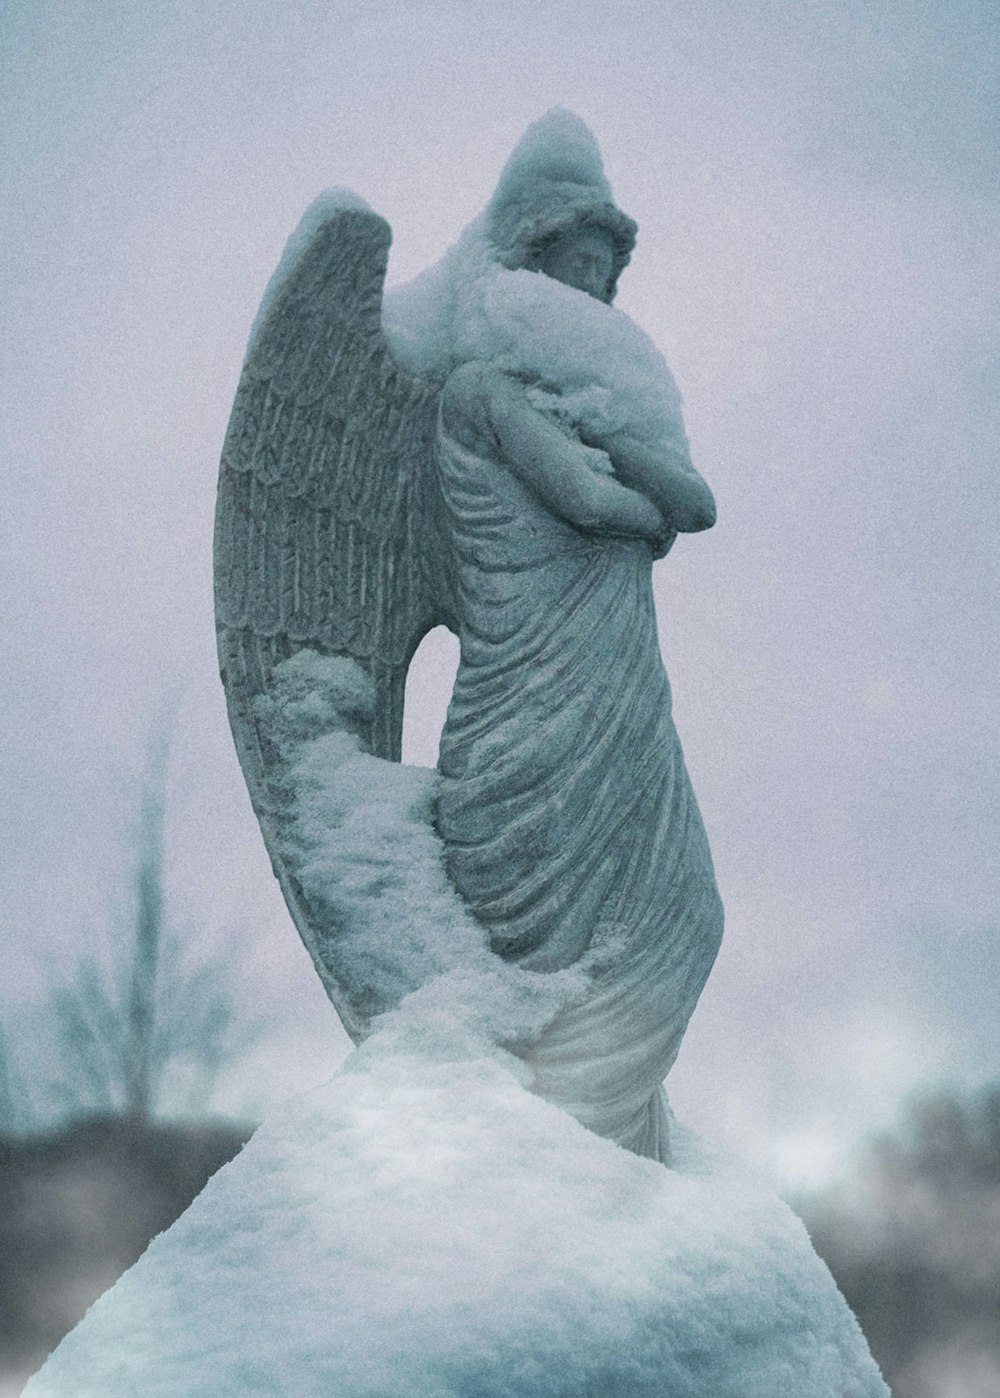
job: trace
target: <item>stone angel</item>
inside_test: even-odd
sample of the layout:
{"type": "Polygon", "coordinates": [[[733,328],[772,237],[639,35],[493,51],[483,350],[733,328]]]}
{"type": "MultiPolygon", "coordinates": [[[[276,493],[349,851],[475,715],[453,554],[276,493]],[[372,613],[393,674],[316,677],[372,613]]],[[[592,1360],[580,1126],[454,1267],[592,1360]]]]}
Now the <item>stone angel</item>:
{"type": "MultiPolygon", "coordinates": [[[[238,752],[277,875],[294,919],[346,1028],[356,1042],[426,974],[388,965],[425,912],[384,873],[363,885],[373,909],[385,898],[382,953],[347,957],[356,902],[317,899],[302,844],[289,834],[298,780],[273,715],[331,711],[342,738],[382,764],[399,763],[405,673],[422,636],[442,622],[459,637],[461,660],[424,812],[447,893],[495,962],[538,988],[572,975],[573,988],[539,1024],[507,1033],[535,1092],[634,1153],[668,1162],[668,1110],[662,1085],[718,950],[723,920],[708,844],[680,749],[657,635],[651,568],[681,532],[697,532],[715,522],[713,496],[692,465],[675,384],[655,346],[612,302],[635,241],[636,225],[615,206],[594,139],[579,119],[558,109],[532,125],[510,158],[488,207],[436,267],[382,299],[390,230],[354,196],[328,195],[308,213],[272,281],[249,345],[222,459],[216,538],[216,591],[220,660],[238,752]]],[[[339,781],[335,765],[312,774],[315,789],[339,781]]]]}

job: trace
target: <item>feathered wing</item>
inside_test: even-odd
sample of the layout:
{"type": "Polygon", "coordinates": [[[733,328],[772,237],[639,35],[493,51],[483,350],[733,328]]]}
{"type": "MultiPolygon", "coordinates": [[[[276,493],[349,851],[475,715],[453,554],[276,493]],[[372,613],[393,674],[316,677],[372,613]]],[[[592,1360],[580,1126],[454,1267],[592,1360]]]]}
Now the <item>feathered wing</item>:
{"type": "Polygon", "coordinates": [[[276,665],[301,650],[352,658],[373,681],[376,703],[360,737],[376,756],[399,760],[405,673],[420,639],[437,621],[430,570],[433,561],[426,493],[439,386],[414,377],[393,361],[381,330],[381,299],[391,233],[385,221],[361,207],[322,210],[309,236],[300,236],[292,266],[265,300],[240,381],[222,455],[215,532],[216,614],[220,664],[237,751],[273,864],[294,920],[348,1032],[357,1039],[366,1032],[366,1014],[351,1003],[321,951],[332,929],[320,927],[280,839],[284,774],[279,755],[259,722],[260,698],[269,694],[276,665]]]}

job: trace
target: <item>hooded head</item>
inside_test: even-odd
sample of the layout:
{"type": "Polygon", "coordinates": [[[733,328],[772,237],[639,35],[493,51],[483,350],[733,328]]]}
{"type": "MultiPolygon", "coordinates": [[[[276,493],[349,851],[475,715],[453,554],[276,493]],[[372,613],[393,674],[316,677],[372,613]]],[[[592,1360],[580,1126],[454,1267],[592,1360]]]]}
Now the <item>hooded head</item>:
{"type": "Polygon", "coordinates": [[[530,126],[508,160],[486,212],[487,235],[497,262],[509,269],[538,270],[548,248],[565,235],[580,230],[596,230],[608,236],[614,262],[605,298],[609,303],[615,295],[619,275],[628,262],[636,240],[637,224],[615,206],[594,137],[583,122],[565,109],[555,108],[530,126]]]}
{"type": "Polygon", "coordinates": [[[539,284],[549,278],[527,278],[528,288],[511,272],[539,271],[548,249],[567,233],[592,227],[607,235],[613,251],[611,273],[600,301],[612,302],[619,274],[630,258],[637,225],[615,206],[595,139],[581,119],[557,107],[530,126],[507,162],[490,203],[441,259],[410,282],[387,292],[383,302],[383,326],[395,357],[414,373],[441,378],[469,358],[495,359],[497,334],[506,346],[526,331],[520,316],[536,320],[527,305],[547,288],[539,284]],[[505,296],[526,301],[517,315],[498,309],[505,296]]]}

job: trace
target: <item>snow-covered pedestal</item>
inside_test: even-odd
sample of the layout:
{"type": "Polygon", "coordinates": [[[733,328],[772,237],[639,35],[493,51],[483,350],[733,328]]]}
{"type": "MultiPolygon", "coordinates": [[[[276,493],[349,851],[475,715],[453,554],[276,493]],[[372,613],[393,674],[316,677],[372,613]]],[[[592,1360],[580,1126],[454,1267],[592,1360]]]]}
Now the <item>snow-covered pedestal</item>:
{"type": "Polygon", "coordinates": [[[24,1398],[314,1398],[532,1398],[550,1395],[694,1398],[873,1398],[887,1393],[853,1317],[794,1215],[765,1188],[675,1129],[675,1169],[627,1153],[527,1091],[503,1055],[451,1056],[444,1044],[413,1033],[403,1016],[369,1041],[327,1084],[293,1101],[262,1126],[240,1156],[217,1174],[191,1208],[93,1308],[29,1385],[24,1398]]]}

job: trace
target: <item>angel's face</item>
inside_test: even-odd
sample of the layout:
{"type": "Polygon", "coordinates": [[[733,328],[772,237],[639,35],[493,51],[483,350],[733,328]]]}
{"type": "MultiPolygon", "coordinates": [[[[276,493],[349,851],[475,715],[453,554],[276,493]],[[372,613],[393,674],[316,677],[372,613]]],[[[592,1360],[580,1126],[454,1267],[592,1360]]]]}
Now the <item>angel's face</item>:
{"type": "Polygon", "coordinates": [[[614,265],[613,245],[609,236],[597,228],[582,228],[562,234],[546,247],[539,258],[538,269],[545,274],[602,301],[607,301],[614,265]]]}

